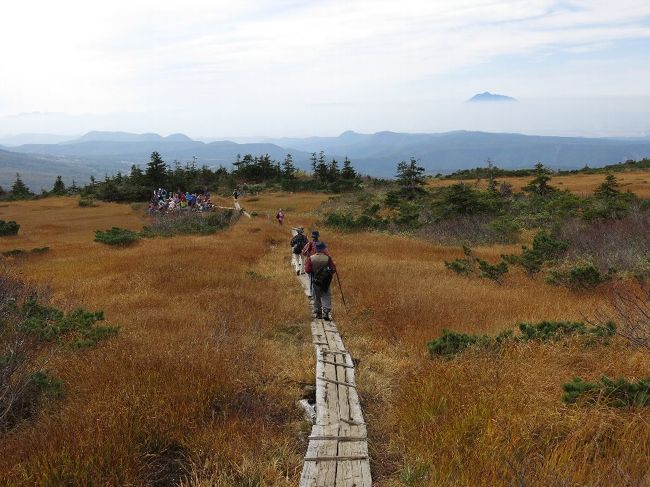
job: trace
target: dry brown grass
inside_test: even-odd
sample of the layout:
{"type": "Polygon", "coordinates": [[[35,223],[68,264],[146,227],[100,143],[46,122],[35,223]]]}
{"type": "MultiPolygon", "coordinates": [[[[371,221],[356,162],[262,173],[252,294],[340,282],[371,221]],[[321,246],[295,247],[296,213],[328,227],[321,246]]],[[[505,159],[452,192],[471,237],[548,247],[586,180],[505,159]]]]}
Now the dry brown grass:
{"type": "MultiPolygon", "coordinates": [[[[557,176],[553,176],[550,184],[561,189],[567,189],[581,196],[587,196],[593,194],[594,189],[604,181],[605,174],[574,174],[576,175],[557,176]]],[[[620,185],[622,191],[630,191],[643,198],[650,198],[650,171],[636,171],[634,172],[626,172],[614,173],[620,185]]],[[[496,178],[500,181],[505,181],[512,185],[514,190],[519,192],[533,178],[529,176],[527,177],[504,177],[496,178]]],[[[430,187],[445,187],[460,181],[458,180],[435,180],[430,182],[430,187]]],[[[477,184],[480,188],[485,189],[488,182],[484,179],[477,183],[477,180],[464,180],[469,184],[477,184]]]]}
{"type": "MultiPolygon", "coordinates": [[[[307,428],[293,402],[302,394],[298,381],[314,381],[307,310],[298,285],[287,269],[289,227],[297,223],[312,228],[313,210],[326,198],[320,195],[276,195],[242,200],[242,206],[261,215],[251,220],[242,218],[234,228],[213,236],[147,240],[127,249],[106,248],[92,242],[93,230],[116,225],[138,229],[144,220],[127,206],[111,205],[80,209],[74,200],[58,199],[15,204],[0,208],[0,219],[14,219],[24,225],[18,237],[0,239],[0,249],[50,245],[50,255],[27,258],[17,265],[26,279],[50,285],[57,303],[105,309],[109,321],[123,325],[119,337],[84,353],[71,353],[54,366],[67,385],[66,398],[0,443],[0,475],[16,484],[153,484],[178,477],[178,469],[190,471],[188,485],[295,485],[300,472],[307,428]],[[280,229],[271,218],[280,206],[286,211],[285,227],[280,229]]],[[[647,485],[650,481],[650,412],[646,410],[613,410],[602,407],[566,407],[561,401],[561,385],[577,374],[590,379],[603,374],[641,378],[650,374],[650,357],[616,342],[610,347],[585,348],[578,343],[516,345],[497,353],[468,353],[452,361],[428,359],[424,344],[446,328],[477,333],[493,333],[523,320],[578,319],[605,301],[605,293],[575,294],[514,273],[502,287],[487,281],[455,276],[442,263],[460,255],[460,250],[405,237],[369,233],[337,234],[320,229],[339,267],[351,312],[345,314],[335,289],[335,314],[347,346],[359,360],[358,381],[369,427],[373,474],[377,485],[487,485],[647,485]]],[[[491,261],[515,247],[476,248],[477,254],[491,261]]]]}
{"type": "Polygon", "coordinates": [[[122,325],[120,335],[93,350],[68,354],[52,366],[54,373],[65,381],[66,398],[0,442],[0,478],[15,484],[171,485],[187,472],[196,484],[227,485],[293,485],[300,473],[304,448],[303,423],[294,402],[301,397],[300,381],[310,380],[312,365],[307,326],[309,319],[302,293],[284,266],[278,266],[288,258],[288,232],[261,219],[243,219],[233,228],[213,236],[147,240],[125,249],[109,248],[93,242],[93,231],[115,225],[138,230],[145,219],[126,205],[102,204],[96,208],[78,208],[74,199],[63,198],[19,203],[0,208],[0,218],[18,220],[22,225],[19,236],[0,240],[0,250],[50,245],[50,254],[18,261],[23,278],[50,287],[54,301],[63,308],[78,305],[105,310],[108,321],[122,325]]]}

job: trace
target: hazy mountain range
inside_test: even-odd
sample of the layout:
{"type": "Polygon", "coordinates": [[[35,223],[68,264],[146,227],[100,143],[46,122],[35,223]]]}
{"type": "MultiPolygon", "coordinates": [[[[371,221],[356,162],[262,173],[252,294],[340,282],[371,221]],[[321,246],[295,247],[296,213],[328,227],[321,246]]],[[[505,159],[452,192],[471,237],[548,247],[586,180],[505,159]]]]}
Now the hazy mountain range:
{"type": "Polygon", "coordinates": [[[446,173],[457,169],[480,166],[489,158],[499,167],[508,168],[530,167],[539,160],[553,168],[579,168],[586,164],[595,167],[631,159],[650,157],[650,139],[618,139],[534,136],[515,134],[458,131],[442,133],[407,133],[383,132],[364,134],[348,131],[335,137],[281,138],[250,138],[245,144],[226,141],[203,142],[194,140],[183,134],[175,134],[164,137],[157,134],[135,134],[124,132],[90,132],[78,138],[57,143],[37,144],[25,144],[13,147],[0,147],[0,184],[6,188],[14,180],[16,172],[20,172],[26,183],[35,190],[50,187],[56,175],[62,175],[68,184],[75,178],[78,183],[84,183],[93,175],[98,178],[119,171],[128,172],[132,164],[145,165],[152,151],[157,150],[169,164],[176,160],[184,162],[196,157],[198,164],[229,167],[239,154],[251,153],[257,155],[267,153],[276,160],[281,160],[290,152],[299,167],[309,169],[309,157],[312,152],[325,151],[328,157],[341,160],[347,155],[359,171],[366,174],[387,177],[393,176],[397,162],[414,157],[420,160],[429,173],[446,173]]]}

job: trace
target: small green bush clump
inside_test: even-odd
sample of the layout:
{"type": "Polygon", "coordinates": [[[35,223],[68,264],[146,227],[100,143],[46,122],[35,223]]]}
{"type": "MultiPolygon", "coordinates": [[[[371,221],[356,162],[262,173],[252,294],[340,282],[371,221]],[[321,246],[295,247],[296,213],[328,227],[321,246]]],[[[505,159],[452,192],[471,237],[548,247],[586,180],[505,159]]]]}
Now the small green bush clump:
{"type": "Polygon", "coordinates": [[[105,319],[102,311],[90,312],[81,308],[75,310],[67,314],[60,310],[52,307],[39,304],[35,299],[27,299],[22,307],[21,314],[24,318],[19,327],[21,331],[34,336],[43,341],[51,341],[65,336],[70,338],[70,345],[76,348],[81,348],[95,345],[101,340],[117,334],[119,330],[119,326],[100,326],[96,323],[105,319]]]}
{"type": "Polygon", "coordinates": [[[600,338],[612,337],[616,332],[616,327],[613,322],[609,322],[604,325],[599,325],[588,327],[582,322],[561,322],[543,321],[535,324],[520,323],[519,328],[523,341],[537,340],[546,341],[557,341],[563,338],[575,335],[589,335],[600,338]]]}
{"type": "Polygon", "coordinates": [[[28,252],[23,249],[12,249],[7,251],[3,251],[2,254],[5,257],[18,257],[26,255],[27,253],[28,252]]]}
{"type": "Polygon", "coordinates": [[[111,229],[104,231],[97,230],[95,233],[95,242],[103,243],[104,244],[118,246],[127,246],[137,241],[140,237],[136,232],[126,229],[116,227],[112,227],[111,229]]]}
{"type": "Polygon", "coordinates": [[[616,332],[616,326],[610,322],[604,325],[588,327],[583,323],[577,322],[556,322],[545,321],[534,324],[519,323],[519,334],[515,335],[512,330],[506,330],[493,337],[485,335],[469,335],[450,331],[445,329],[442,336],[427,343],[428,352],[432,356],[442,356],[446,358],[451,358],[471,347],[483,349],[493,349],[504,343],[511,342],[521,342],[538,341],[545,342],[556,341],[573,336],[584,336],[588,339],[588,343],[599,342],[605,344],[616,332]]]}
{"type": "Polygon", "coordinates": [[[20,228],[20,224],[18,224],[14,221],[8,221],[0,220],[0,236],[12,236],[17,234],[20,228]]]}
{"type": "Polygon", "coordinates": [[[78,201],[78,206],[81,207],[93,207],[97,206],[97,203],[94,197],[81,197],[78,201]]]}
{"type": "Polygon", "coordinates": [[[563,386],[564,393],[562,397],[563,401],[568,404],[572,404],[582,401],[587,404],[593,404],[601,402],[612,407],[630,407],[635,406],[639,407],[650,406],[650,377],[635,381],[629,381],[624,378],[613,380],[606,376],[602,376],[599,382],[588,382],[579,377],[574,378],[571,382],[565,383],[563,386]]]}
{"type": "Polygon", "coordinates": [[[567,267],[560,267],[549,270],[546,281],[552,284],[565,286],[572,290],[583,290],[592,289],[603,283],[607,279],[607,275],[603,275],[597,267],[590,263],[578,263],[567,267]]]}
{"type": "Polygon", "coordinates": [[[554,262],[561,254],[567,250],[568,244],[555,238],[548,231],[540,231],[535,236],[533,240],[532,249],[522,245],[522,253],[519,255],[511,255],[503,256],[504,260],[513,265],[520,265],[526,270],[529,275],[534,275],[540,271],[545,263],[554,262]]]}
{"type": "Polygon", "coordinates": [[[496,264],[491,264],[481,259],[477,259],[479,267],[480,273],[480,277],[488,279],[500,284],[504,275],[508,272],[508,264],[503,260],[496,264]]]}
{"type": "Polygon", "coordinates": [[[498,284],[501,284],[503,276],[508,272],[508,266],[507,262],[503,260],[496,264],[492,264],[473,255],[472,251],[468,246],[463,246],[463,252],[465,257],[461,259],[456,259],[450,262],[445,261],[445,266],[449,269],[458,274],[467,276],[478,273],[479,277],[492,280],[498,284]]]}
{"type": "Polygon", "coordinates": [[[51,249],[48,247],[42,247],[40,248],[34,248],[29,251],[22,249],[13,249],[6,251],[2,252],[2,255],[6,257],[20,257],[25,256],[29,254],[36,255],[40,255],[48,252],[51,249]]]}
{"type": "Polygon", "coordinates": [[[158,236],[167,237],[175,235],[209,235],[225,228],[234,223],[239,218],[240,213],[233,210],[225,210],[206,214],[189,213],[174,215],[166,215],[155,217],[150,226],[144,227],[141,235],[145,237],[153,237],[158,236]]]}

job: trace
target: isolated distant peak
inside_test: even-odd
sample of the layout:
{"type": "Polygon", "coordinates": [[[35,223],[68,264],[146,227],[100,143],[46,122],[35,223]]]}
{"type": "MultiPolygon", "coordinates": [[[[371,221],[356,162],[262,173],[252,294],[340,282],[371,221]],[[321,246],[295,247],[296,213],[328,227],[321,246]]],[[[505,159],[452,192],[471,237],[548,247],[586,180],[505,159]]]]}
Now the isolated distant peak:
{"type": "Polygon", "coordinates": [[[185,142],[191,142],[194,140],[192,139],[186,135],[181,133],[175,133],[163,138],[168,141],[185,142]]]}
{"type": "Polygon", "coordinates": [[[509,96],[498,94],[494,94],[487,91],[473,96],[466,102],[511,102],[518,101],[514,98],[509,96]]]}

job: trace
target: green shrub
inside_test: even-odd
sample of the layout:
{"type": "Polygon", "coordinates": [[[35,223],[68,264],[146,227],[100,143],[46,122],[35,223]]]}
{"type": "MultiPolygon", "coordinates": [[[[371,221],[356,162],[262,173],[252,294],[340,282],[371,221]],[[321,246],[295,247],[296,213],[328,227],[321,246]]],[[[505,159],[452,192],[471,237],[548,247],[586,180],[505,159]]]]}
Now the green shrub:
{"type": "Polygon", "coordinates": [[[511,342],[527,342],[532,341],[551,342],[574,336],[582,336],[586,338],[588,344],[602,343],[607,344],[609,339],[617,332],[614,324],[610,322],[604,325],[586,327],[584,323],[574,322],[554,322],[544,321],[535,324],[519,323],[520,334],[516,335],[512,330],[505,330],[493,337],[485,335],[469,335],[450,331],[445,329],[442,336],[427,343],[427,348],[431,357],[440,356],[451,358],[456,355],[471,347],[483,349],[494,349],[504,343],[511,342]]]}
{"type": "Polygon", "coordinates": [[[8,221],[0,220],[0,236],[12,236],[17,234],[21,226],[14,221],[8,221]]]}
{"type": "Polygon", "coordinates": [[[548,232],[543,230],[537,233],[533,240],[532,249],[522,245],[522,253],[519,255],[513,255],[503,256],[504,260],[508,263],[521,266],[531,275],[539,273],[545,263],[554,262],[568,247],[568,243],[555,238],[548,232]]]}
{"type": "Polygon", "coordinates": [[[479,267],[480,273],[480,277],[488,279],[500,284],[503,277],[508,271],[508,265],[504,260],[496,264],[491,264],[488,262],[481,259],[477,259],[479,267]]]}
{"type": "Polygon", "coordinates": [[[472,263],[466,259],[456,259],[450,262],[445,261],[445,267],[460,275],[466,275],[464,276],[471,275],[474,271],[474,267],[472,263]]]}
{"type": "Polygon", "coordinates": [[[546,279],[548,283],[556,285],[562,285],[574,290],[582,290],[593,289],[605,281],[608,277],[603,275],[597,267],[590,263],[578,263],[568,267],[560,267],[549,270],[546,279]]]}
{"type": "Polygon", "coordinates": [[[48,247],[42,247],[40,248],[32,248],[29,252],[23,249],[14,249],[2,252],[2,255],[6,257],[11,257],[26,256],[28,253],[34,255],[38,255],[46,253],[51,249],[48,247]]]}
{"type": "Polygon", "coordinates": [[[142,236],[147,237],[161,236],[166,237],[177,235],[206,235],[214,233],[227,227],[235,222],[239,218],[240,213],[233,210],[225,210],[205,214],[190,212],[171,215],[162,215],[153,218],[151,225],[143,228],[142,236]]]}
{"type": "Polygon", "coordinates": [[[4,251],[3,250],[2,255],[6,257],[14,257],[23,256],[27,254],[26,250],[20,249],[10,249],[12,250],[4,251]]]}
{"type": "Polygon", "coordinates": [[[63,382],[59,379],[53,376],[48,371],[42,370],[32,374],[29,381],[29,386],[32,391],[31,391],[34,395],[58,398],[63,396],[63,382]]]}
{"type": "Polygon", "coordinates": [[[602,376],[599,383],[585,381],[578,377],[574,378],[571,382],[563,384],[564,393],[562,398],[565,403],[572,404],[579,401],[583,401],[588,404],[593,404],[601,402],[612,407],[629,407],[633,406],[642,407],[650,405],[650,378],[643,379],[631,382],[623,378],[613,380],[606,376],[602,376]]]}
{"type": "Polygon", "coordinates": [[[614,335],[616,331],[615,325],[611,322],[601,325],[590,327],[585,326],[583,322],[561,322],[544,321],[534,324],[520,323],[519,328],[521,336],[524,341],[538,340],[543,341],[556,341],[574,335],[590,335],[594,337],[603,338],[610,337],[614,335]]]}
{"type": "Polygon", "coordinates": [[[109,245],[122,246],[127,246],[137,241],[140,237],[136,232],[126,229],[114,227],[109,230],[103,231],[96,230],[95,235],[95,242],[97,242],[109,245]]]}
{"type": "Polygon", "coordinates": [[[81,207],[93,207],[97,206],[96,200],[94,198],[90,197],[81,197],[78,201],[78,206],[81,207]]]}
{"type": "Polygon", "coordinates": [[[471,335],[450,331],[443,328],[443,335],[439,338],[426,343],[430,356],[442,356],[446,358],[450,358],[471,347],[484,347],[490,343],[490,337],[483,335],[471,335]]]}
{"type": "Polygon", "coordinates": [[[487,226],[492,238],[495,242],[505,244],[516,243],[520,238],[522,230],[520,226],[510,218],[504,217],[500,217],[491,221],[487,226]]]}

